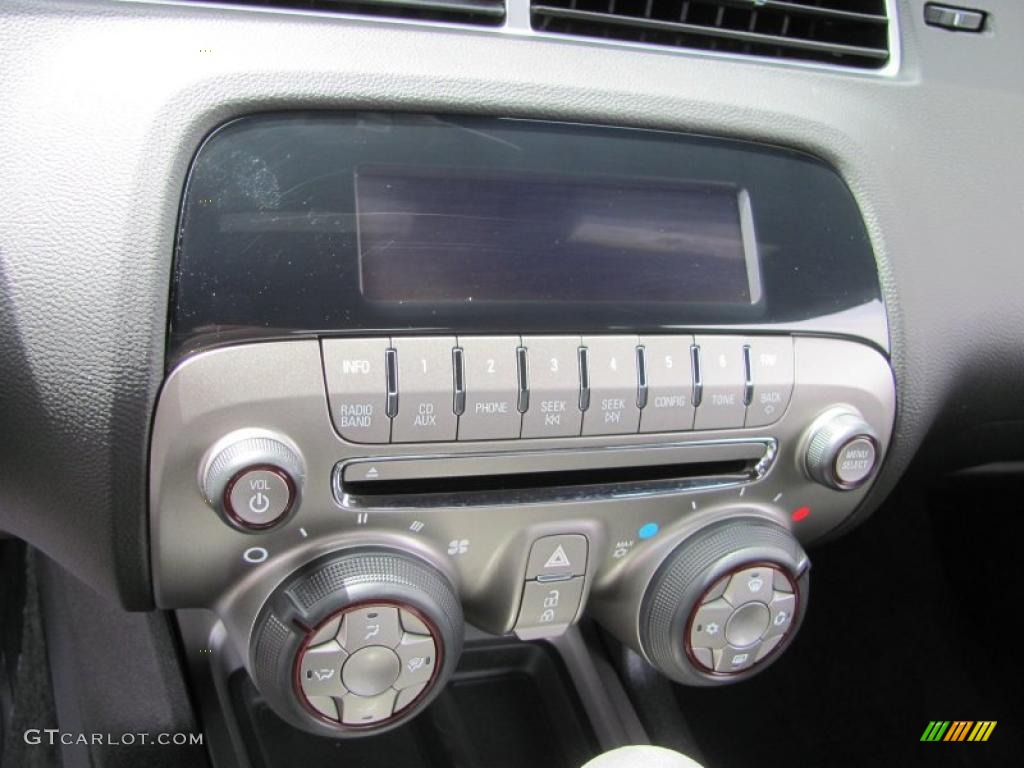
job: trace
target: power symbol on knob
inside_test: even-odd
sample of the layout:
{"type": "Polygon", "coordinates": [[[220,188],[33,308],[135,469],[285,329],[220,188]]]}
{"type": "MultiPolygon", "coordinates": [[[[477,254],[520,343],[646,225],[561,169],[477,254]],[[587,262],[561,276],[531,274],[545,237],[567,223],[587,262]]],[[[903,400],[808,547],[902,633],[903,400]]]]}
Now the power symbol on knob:
{"type": "Polygon", "coordinates": [[[281,523],[297,504],[300,486],[304,473],[302,461],[297,452],[281,438],[242,432],[236,436],[228,435],[214,448],[201,473],[204,498],[231,524],[243,530],[262,530],[281,523]]]}
{"type": "Polygon", "coordinates": [[[294,493],[294,485],[289,475],[278,468],[269,466],[257,466],[244,469],[235,475],[229,483],[224,496],[226,509],[235,519],[248,528],[264,528],[274,524],[286,514],[291,506],[294,493]]]}
{"type": "Polygon", "coordinates": [[[304,470],[302,461],[296,451],[280,439],[259,435],[244,437],[240,434],[237,439],[227,436],[222,442],[225,447],[215,446],[201,472],[201,488],[208,503],[223,514],[225,519],[239,529],[253,531],[264,530],[282,522],[296,505],[304,470]]]}
{"type": "Polygon", "coordinates": [[[266,513],[270,506],[270,499],[260,491],[258,491],[249,499],[249,508],[255,515],[262,515],[266,513]]]}

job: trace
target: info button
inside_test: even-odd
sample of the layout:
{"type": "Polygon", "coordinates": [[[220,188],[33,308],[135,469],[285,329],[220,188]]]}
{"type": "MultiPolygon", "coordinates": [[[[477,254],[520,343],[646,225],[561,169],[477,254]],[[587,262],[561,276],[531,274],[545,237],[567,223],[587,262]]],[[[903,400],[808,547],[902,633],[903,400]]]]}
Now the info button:
{"type": "Polygon", "coordinates": [[[332,417],[337,430],[342,437],[353,442],[366,443],[387,443],[390,438],[390,420],[386,412],[387,381],[385,363],[388,340],[384,338],[369,339],[325,339],[322,343],[324,367],[332,417]]]}

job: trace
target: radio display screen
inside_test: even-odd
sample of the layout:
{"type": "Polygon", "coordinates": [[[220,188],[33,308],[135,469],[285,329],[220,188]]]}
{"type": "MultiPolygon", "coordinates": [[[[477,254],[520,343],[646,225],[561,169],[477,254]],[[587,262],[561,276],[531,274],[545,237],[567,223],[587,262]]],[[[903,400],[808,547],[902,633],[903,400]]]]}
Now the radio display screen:
{"type": "Polygon", "coordinates": [[[724,184],[678,182],[632,178],[560,176],[534,172],[426,168],[407,166],[374,165],[357,167],[355,182],[361,295],[376,302],[629,302],[753,305],[761,299],[761,283],[749,199],[744,189],[724,184]]]}

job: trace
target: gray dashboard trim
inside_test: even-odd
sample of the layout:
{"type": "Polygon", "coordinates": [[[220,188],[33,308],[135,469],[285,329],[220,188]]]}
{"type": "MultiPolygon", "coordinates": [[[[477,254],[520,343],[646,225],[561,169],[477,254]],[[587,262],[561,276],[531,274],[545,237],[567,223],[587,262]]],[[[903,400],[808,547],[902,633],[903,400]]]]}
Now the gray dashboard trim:
{"type": "MultiPolygon", "coordinates": [[[[729,59],[761,64],[769,66],[800,67],[872,77],[880,76],[889,77],[898,73],[900,65],[900,34],[896,0],[885,0],[888,23],[889,58],[884,66],[876,69],[861,68],[790,59],[780,59],[689,48],[677,48],[669,46],[583,36],[548,33],[533,29],[531,21],[531,0],[506,0],[506,15],[504,24],[494,27],[469,25],[456,23],[423,21],[381,16],[370,16],[325,10],[222,3],[211,0],[202,4],[224,10],[360,20],[364,22],[440,28],[455,32],[468,29],[481,33],[513,35],[588,46],[613,46],[645,53],[657,53],[729,59]]],[[[126,2],[193,7],[196,3],[186,0],[120,0],[126,2]]]]}
{"type": "Polygon", "coordinates": [[[1024,367],[1023,263],[1006,250],[1024,237],[1020,180],[1024,175],[1024,154],[1015,151],[1024,114],[1018,30],[1024,29],[1024,3],[991,0],[992,25],[981,35],[953,35],[923,26],[920,1],[900,0],[901,64],[892,77],[690,55],[405,25],[103,0],[7,1],[0,13],[0,137],[0,433],[0,528],[30,541],[100,592],[136,609],[152,606],[146,515],[146,465],[150,418],[163,373],[167,296],[177,213],[188,163],[205,135],[231,118],[256,112],[294,108],[427,110],[542,118],[659,128],[748,139],[801,149],[832,163],[846,179],[863,211],[881,272],[900,401],[895,443],[861,518],[889,492],[941,415],[955,426],[1023,416],[1019,380],[1024,367]]]}

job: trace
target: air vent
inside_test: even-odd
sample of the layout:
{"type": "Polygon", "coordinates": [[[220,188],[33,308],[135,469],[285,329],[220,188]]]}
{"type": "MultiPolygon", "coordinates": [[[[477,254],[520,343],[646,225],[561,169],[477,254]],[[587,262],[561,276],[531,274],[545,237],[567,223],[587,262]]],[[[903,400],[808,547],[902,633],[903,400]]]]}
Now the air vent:
{"type": "Polygon", "coordinates": [[[505,16],[505,0],[273,0],[217,0],[219,3],[276,9],[359,15],[383,16],[423,21],[438,21],[497,26],[503,23],[505,16]]]}
{"type": "Polygon", "coordinates": [[[888,23],[885,0],[531,0],[532,28],[543,32],[730,53],[819,62],[858,68],[880,68],[889,60],[888,23]]]}

